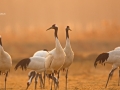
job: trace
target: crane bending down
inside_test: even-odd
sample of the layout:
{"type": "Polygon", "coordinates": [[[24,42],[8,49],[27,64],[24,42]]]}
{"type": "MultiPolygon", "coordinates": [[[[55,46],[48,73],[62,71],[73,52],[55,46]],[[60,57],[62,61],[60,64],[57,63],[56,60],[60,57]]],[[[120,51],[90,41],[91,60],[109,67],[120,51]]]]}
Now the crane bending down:
{"type": "Polygon", "coordinates": [[[5,74],[5,90],[6,90],[6,83],[8,74],[12,65],[12,60],[10,55],[5,51],[4,50],[2,46],[2,42],[1,37],[0,35],[0,75],[3,74],[5,74]]]}
{"type": "MultiPolygon", "coordinates": [[[[66,44],[64,50],[64,51],[66,54],[65,61],[61,69],[63,69],[66,73],[66,77],[65,75],[66,81],[66,90],[67,90],[67,82],[68,74],[68,70],[70,66],[73,62],[74,57],[74,53],[71,47],[69,36],[68,30],[69,31],[71,31],[70,27],[68,25],[66,28],[66,44]]],[[[58,77],[59,79],[59,75],[58,73],[58,77]]]]}
{"type": "Polygon", "coordinates": [[[120,48],[115,48],[114,50],[104,53],[100,54],[96,59],[94,63],[95,68],[96,67],[98,63],[105,65],[105,63],[107,63],[112,64],[112,68],[109,74],[106,84],[105,89],[107,87],[109,80],[113,75],[114,71],[118,68],[119,68],[119,75],[118,86],[120,82],[120,48]]]}
{"type": "MultiPolygon", "coordinates": [[[[44,86],[45,81],[44,82],[43,84],[42,73],[40,73],[38,72],[38,73],[35,71],[33,70],[28,73],[28,77],[29,77],[29,79],[27,83],[27,90],[31,83],[34,77],[35,78],[35,90],[37,85],[37,80],[39,76],[39,79],[40,79],[40,86],[42,88],[46,87],[44,86]]],[[[43,50],[41,50],[34,53],[33,57],[39,56],[38,57],[47,57],[47,56],[49,54],[47,49],[43,49],[43,50]]],[[[44,74],[46,74],[44,73],[44,74]]],[[[44,77],[45,78],[45,76],[44,77]]],[[[45,80],[45,79],[44,80],[45,80]]]]}
{"type": "MultiPolygon", "coordinates": [[[[44,72],[44,83],[42,78],[42,74],[41,73],[38,73],[36,71],[34,71],[33,70],[29,72],[28,74],[29,79],[27,83],[27,90],[30,85],[34,77],[35,78],[35,89],[37,84],[37,80],[39,76],[39,79],[40,79],[40,86],[41,86],[41,88],[45,88],[45,72],[44,72]],[[35,76],[36,76],[36,79],[35,76]],[[37,76],[36,75],[37,75],[37,76]]],[[[33,57],[39,56],[38,57],[47,57],[47,55],[49,54],[47,49],[43,49],[43,50],[41,50],[34,53],[33,57]]],[[[57,88],[59,82],[58,79],[56,77],[54,77],[54,83],[56,85],[56,88],[57,88]]],[[[47,71],[46,74],[51,74],[52,73],[52,71],[51,72],[49,71],[49,73],[47,71]]],[[[52,79],[51,77],[47,77],[52,79]]],[[[50,75],[47,75],[50,76],[50,75]]]]}

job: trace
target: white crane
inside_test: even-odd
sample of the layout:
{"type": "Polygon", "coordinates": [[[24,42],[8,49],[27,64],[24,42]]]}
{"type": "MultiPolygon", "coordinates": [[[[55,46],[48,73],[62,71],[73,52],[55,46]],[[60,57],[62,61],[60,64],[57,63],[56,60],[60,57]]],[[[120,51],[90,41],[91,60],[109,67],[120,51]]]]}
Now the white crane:
{"type": "MultiPolygon", "coordinates": [[[[32,57],[23,59],[18,62],[15,67],[15,70],[17,70],[20,66],[22,70],[24,70],[28,69],[36,71],[37,73],[41,73],[45,71],[45,58],[43,57],[35,56],[37,57],[32,57]]],[[[36,86],[37,84],[36,79],[38,78],[39,74],[36,75],[35,73],[35,75],[35,88],[36,90],[36,86]]],[[[27,88],[28,88],[31,82],[28,82],[27,84],[27,88]]],[[[34,78],[34,76],[33,78],[34,74],[33,77],[32,75],[31,79],[34,78]]]]}
{"type": "MultiPolygon", "coordinates": [[[[57,36],[58,30],[58,28],[55,23],[54,25],[51,25],[53,26],[49,28],[46,30],[54,29],[55,31],[54,30],[55,42],[56,44],[54,49],[49,52],[49,55],[45,62],[45,66],[46,70],[52,70],[52,78],[54,76],[54,72],[57,72],[57,74],[62,67],[65,61],[65,57],[66,55],[58,39],[58,34],[57,36]]],[[[51,90],[52,88],[52,83],[51,85],[51,90]]]]}
{"type": "MultiPolygon", "coordinates": [[[[66,79],[66,90],[67,90],[67,82],[68,74],[68,70],[70,66],[73,62],[74,57],[74,53],[71,47],[69,36],[68,30],[69,31],[70,30],[71,31],[70,27],[68,25],[66,28],[66,44],[64,50],[64,51],[66,54],[65,61],[61,69],[63,69],[66,73],[66,77],[65,75],[66,79]]],[[[58,73],[58,77],[59,79],[59,75],[58,73]]]]}
{"type": "MultiPolygon", "coordinates": [[[[95,68],[96,67],[98,63],[105,65],[105,63],[107,63],[112,64],[112,68],[109,74],[106,84],[105,89],[107,87],[109,80],[113,75],[114,71],[118,68],[120,68],[120,51],[118,47],[118,50],[117,48],[113,50],[105,53],[100,54],[96,59],[94,63],[95,68]]],[[[120,82],[120,69],[119,70],[119,77],[118,86],[120,82]]]]}
{"type": "MultiPolygon", "coordinates": [[[[32,71],[29,72],[28,76],[29,76],[29,79],[27,83],[27,89],[28,89],[28,87],[29,87],[32,81],[32,79],[35,77],[35,89],[37,84],[37,79],[38,79],[38,76],[40,78],[40,83],[41,83],[40,85],[42,89],[42,87],[45,87],[45,73],[44,73],[44,84],[43,84],[42,73],[40,73],[38,72],[38,73],[32,70],[32,71]],[[36,77],[35,77],[36,76],[36,77]]],[[[34,53],[33,57],[39,56],[38,57],[44,57],[44,58],[47,57],[47,56],[49,54],[47,49],[40,50],[34,53]]],[[[45,62],[45,61],[44,61],[45,62]]],[[[45,67],[44,67],[45,68],[45,67]]]]}
{"type": "Polygon", "coordinates": [[[0,35],[0,75],[3,74],[5,74],[5,90],[6,90],[6,83],[8,74],[12,65],[12,60],[10,55],[5,51],[4,50],[2,46],[2,42],[1,37],[0,35]]]}
{"type": "Polygon", "coordinates": [[[53,26],[46,30],[54,29],[56,31],[54,32],[55,38],[55,44],[56,44],[54,49],[50,51],[49,52],[49,58],[51,59],[46,59],[45,65],[46,69],[51,69],[54,73],[54,71],[57,72],[61,69],[65,61],[65,57],[66,55],[58,39],[57,33],[58,31],[58,27],[54,24],[55,25],[51,25],[53,26]]]}

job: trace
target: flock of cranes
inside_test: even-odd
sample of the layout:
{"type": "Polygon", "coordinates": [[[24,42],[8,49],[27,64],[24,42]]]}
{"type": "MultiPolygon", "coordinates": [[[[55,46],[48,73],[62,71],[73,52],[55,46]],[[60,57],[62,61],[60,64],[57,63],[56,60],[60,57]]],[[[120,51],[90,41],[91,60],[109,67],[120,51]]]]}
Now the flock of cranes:
{"type": "MultiPolygon", "coordinates": [[[[27,90],[33,79],[34,77],[35,79],[35,90],[37,85],[37,80],[39,76],[41,83],[41,87],[44,88],[45,88],[45,77],[46,75],[50,78],[52,79],[51,84],[50,90],[52,90],[52,85],[54,81],[55,90],[59,87],[59,78],[54,75],[57,74],[59,75],[60,70],[64,69],[66,72],[66,90],[67,88],[67,83],[68,71],[69,67],[72,63],[73,62],[74,54],[71,47],[69,37],[68,31],[71,30],[69,26],[66,27],[66,45],[64,49],[62,47],[58,38],[57,32],[58,34],[58,28],[56,24],[53,24],[49,29],[48,27],[47,31],[52,29],[54,30],[55,42],[55,48],[53,50],[49,51],[46,50],[48,49],[40,50],[42,51],[38,51],[31,57],[20,60],[16,65],[15,68],[16,71],[19,67],[23,70],[24,70],[28,69],[33,70],[29,72],[29,79],[27,83],[27,90]],[[42,73],[44,73],[44,82],[42,78],[42,77],[42,73]]],[[[6,82],[9,70],[12,65],[12,61],[10,55],[6,52],[4,50],[2,46],[1,36],[0,39],[0,72],[5,74],[5,90],[6,90],[6,82]]]]}
{"type": "MultiPolygon", "coordinates": [[[[40,81],[41,88],[45,88],[45,77],[48,76],[50,80],[51,79],[52,79],[50,87],[50,90],[52,90],[52,85],[54,82],[54,89],[57,90],[58,87],[59,89],[59,75],[61,70],[64,70],[66,73],[65,77],[66,79],[66,84],[65,86],[66,90],[67,90],[67,84],[68,72],[69,68],[73,61],[74,57],[74,53],[72,50],[70,42],[69,35],[68,31],[72,31],[71,30],[69,26],[66,27],[66,43],[65,48],[62,48],[62,47],[58,38],[58,34],[57,36],[58,30],[58,28],[55,23],[54,25],[47,29],[47,31],[52,29],[54,30],[55,42],[55,47],[53,50],[49,51],[46,49],[41,50],[36,52],[32,57],[29,57],[21,60],[16,64],[15,69],[15,70],[19,70],[17,69],[20,68],[23,70],[29,69],[31,70],[28,74],[29,80],[27,81],[27,85],[26,90],[29,87],[33,79],[35,78],[35,90],[37,87],[37,81],[39,77],[40,81]],[[43,79],[42,74],[44,74],[44,78],[43,79]],[[56,75],[57,73],[58,77],[56,75]]],[[[110,79],[113,75],[114,71],[118,68],[120,68],[120,52],[120,47],[118,47],[113,50],[105,53],[99,54],[94,63],[95,68],[99,62],[99,64],[101,64],[105,65],[105,63],[109,63],[112,64],[112,68],[109,74],[106,84],[105,88],[106,88],[110,79]]],[[[12,67],[12,60],[10,55],[3,49],[2,44],[1,35],[0,38],[0,74],[4,74],[5,76],[5,90],[6,90],[6,85],[7,77],[11,67],[12,67]]],[[[119,70],[119,76],[118,85],[120,85],[120,69],[119,70]]]]}

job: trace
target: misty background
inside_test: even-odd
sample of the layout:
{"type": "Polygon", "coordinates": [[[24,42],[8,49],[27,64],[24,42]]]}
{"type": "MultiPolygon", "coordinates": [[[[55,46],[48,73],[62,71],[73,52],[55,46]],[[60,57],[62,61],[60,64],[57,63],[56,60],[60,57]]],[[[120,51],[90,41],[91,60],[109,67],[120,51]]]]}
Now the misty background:
{"type": "Polygon", "coordinates": [[[49,48],[47,49],[50,50],[54,48],[54,40],[53,31],[50,31],[46,32],[46,29],[50,27],[53,24],[57,24],[59,28],[59,33],[58,31],[59,39],[63,47],[65,46],[65,29],[68,24],[72,30],[72,32],[69,32],[72,47],[75,54],[79,56],[84,55],[98,54],[99,53],[108,51],[120,45],[120,35],[119,37],[120,29],[120,0],[0,0],[0,33],[3,38],[3,40],[4,46],[7,51],[13,55],[11,56],[18,58],[18,57],[23,57],[32,56],[35,51],[45,48],[49,48]],[[22,54],[21,56],[17,55],[22,54]]]}

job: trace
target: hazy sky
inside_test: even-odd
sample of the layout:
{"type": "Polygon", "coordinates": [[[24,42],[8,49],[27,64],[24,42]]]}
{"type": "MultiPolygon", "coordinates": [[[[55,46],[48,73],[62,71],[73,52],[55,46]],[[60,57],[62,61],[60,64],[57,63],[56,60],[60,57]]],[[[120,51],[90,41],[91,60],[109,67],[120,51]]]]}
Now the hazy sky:
{"type": "Polygon", "coordinates": [[[118,22],[116,23],[120,24],[120,0],[0,0],[0,29],[4,29],[3,30],[7,27],[9,27],[13,29],[20,28],[39,27],[45,27],[46,25],[49,26],[54,23],[56,23],[60,25],[61,26],[72,25],[78,27],[88,27],[92,25],[95,26],[100,26],[98,25],[105,21],[112,22],[118,22]],[[1,15],[4,14],[6,15],[1,15]]]}

